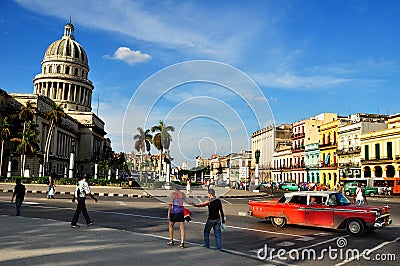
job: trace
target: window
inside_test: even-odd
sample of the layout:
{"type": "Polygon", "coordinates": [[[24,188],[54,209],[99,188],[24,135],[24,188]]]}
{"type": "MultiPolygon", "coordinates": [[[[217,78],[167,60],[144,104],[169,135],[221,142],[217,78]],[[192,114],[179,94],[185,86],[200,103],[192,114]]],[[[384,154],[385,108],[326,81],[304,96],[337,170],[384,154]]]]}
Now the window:
{"type": "Polygon", "coordinates": [[[380,144],[375,144],[375,159],[380,159],[380,144]]]}
{"type": "Polygon", "coordinates": [[[364,153],[365,160],[369,160],[369,145],[365,145],[365,155],[364,153]]]}
{"type": "Polygon", "coordinates": [[[391,160],[393,159],[392,152],[392,142],[388,142],[387,145],[387,157],[390,161],[391,160]]]}
{"type": "Polygon", "coordinates": [[[297,195],[293,196],[291,200],[288,202],[292,203],[297,204],[307,205],[307,198],[306,196],[302,196],[297,195]]]}

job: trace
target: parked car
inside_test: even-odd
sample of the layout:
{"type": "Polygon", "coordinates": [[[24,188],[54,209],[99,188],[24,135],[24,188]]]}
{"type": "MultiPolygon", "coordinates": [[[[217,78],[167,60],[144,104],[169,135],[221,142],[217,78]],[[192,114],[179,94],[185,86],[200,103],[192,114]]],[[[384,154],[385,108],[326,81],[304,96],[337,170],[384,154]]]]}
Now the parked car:
{"type": "MultiPolygon", "coordinates": [[[[347,182],[349,183],[345,183],[344,186],[343,190],[346,196],[350,196],[354,194],[355,191],[358,186],[358,182],[347,182]]],[[[378,194],[378,188],[372,187],[367,187],[364,183],[361,188],[365,190],[364,191],[365,195],[372,196],[374,196],[378,194]]]]}
{"type": "Polygon", "coordinates": [[[248,215],[264,219],[269,219],[274,227],[283,227],[287,224],[292,224],[318,227],[345,230],[352,235],[360,236],[367,230],[371,230],[384,227],[389,225],[393,222],[390,216],[390,209],[388,206],[352,205],[348,199],[340,192],[317,191],[302,191],[286,193],[279,199],[273,199],[269,201],[256,201],[250,200],[248,215]]]}
{"type": "Polygon", "coordinates": [[[299,190],[299,186],[295,183],[285,183],[282,185],[282,189],[288,191],[297,191],[299,190]]]}
{"type": "Polygon", "coordinates": [[[259,190],[260,192],[270,190],[271,184],[269,183],[260,183],[256,188],[256,190],[259,190]]]}
{"type": "Polygon", "coordinates": [[[310,189],[309,183],[305,182],[301,182],[298,186],[299,186],[300,190],[305,191],[311,190],[310,189]]]}
{"type": "Polygon", "coordinates": [[[325,185],[320,184],[316,184],[316,190],[319,191],[327,191],[329,188],[325,185]]]}

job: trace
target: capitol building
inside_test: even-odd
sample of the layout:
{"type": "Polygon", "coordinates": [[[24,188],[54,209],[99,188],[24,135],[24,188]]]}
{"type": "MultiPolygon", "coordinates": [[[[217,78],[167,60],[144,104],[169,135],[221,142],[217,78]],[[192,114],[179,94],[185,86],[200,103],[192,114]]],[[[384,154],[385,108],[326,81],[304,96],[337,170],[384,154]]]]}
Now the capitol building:
{"type": "MultiPolygon", "coordinates": [[[[24,176],[40,176],[46,174],[55,173],[59,176],[77,176],[85,174],[93,177],[97,170],[95,166],[98,161],[110,158],[112,152],[110,139],[106,138],[105,125],[104,121],[93,112],[91,104],[94,87],[88,76],[90,70],[87,55],[83,47],[75,40],[73,23],[69,22],[65,25],[62,38],[51,43],[45,52],[41,66],[41,72],[33,78],[33,94],[9,93],[0,88],[0,123],[2,123],[5,117],[17,118],[22,106],[26,106],[29,101],[35,107],[33,120],[37,126],[38,134],[38,150],[33,154],[27,154],[24,176]],[[51,140],[49,152],[47,170],[43,171],[43,159],[45,155],[45,144],[50,127],[50,123],[46,115],[56,104],[62,107],[66,115],[55,127],[51,140]]],[[[0,176],[19,176],[21,167],[21,156],[16,150],[17,143],[5,140],[3,154],[3,159],[0,176]]]]}

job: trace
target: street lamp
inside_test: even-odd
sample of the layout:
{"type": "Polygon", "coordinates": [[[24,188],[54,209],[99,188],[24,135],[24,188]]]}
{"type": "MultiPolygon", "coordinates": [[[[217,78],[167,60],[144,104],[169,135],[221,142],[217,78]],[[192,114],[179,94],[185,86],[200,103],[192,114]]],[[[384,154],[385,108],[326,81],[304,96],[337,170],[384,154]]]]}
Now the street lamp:
{"type": "Polygon", "coordinates": [[[71,150],[69,166],[69,176],[67,177],[72,178],[73,178],[74,173],[74,169],[75,165],[74,166],[75,156],[75,139],[72,139],[71,142],[71,150]]]}
{"type": "Polygon", "coordinates": [[[255,175],[255,186],[257,187],[259,184],[259,162],[260,154],[260,150],[256,150],[255,153],[255,160],[256,164],[255,175]]]}

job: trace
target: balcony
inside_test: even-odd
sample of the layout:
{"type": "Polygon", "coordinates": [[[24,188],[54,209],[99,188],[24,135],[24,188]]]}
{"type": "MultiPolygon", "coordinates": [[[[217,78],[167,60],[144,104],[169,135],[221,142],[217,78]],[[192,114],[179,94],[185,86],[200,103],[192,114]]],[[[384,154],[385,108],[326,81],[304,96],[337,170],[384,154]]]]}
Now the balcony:
{"type": "Polygon", "coordinates": [[[322,163],[321,163],[319,168],[322,169],[337,169],[338,165],[337,163],[328,164],[322,163]]]}
{"type": "Polygon", "coordinates": [[[361,157],[361,162],[364,163],[383,163],[387,162],[389,163],[394,161],[393,157],[380,157],[378,158],[372,157],[368,159],[362,158],[361,157]]]}
{"type": "Polygon", "coordinates": [[[294,140],[298,139],[303,138],[305,137],[305,133],[297,133],[292,135],[294,140]]]}
{"type": "Polygon", "coordinates": [[[355,147],[353,147],[337,150],[337,155],[344,155],[360,153],[361,151],[361,147],[359,146],[355,147]]]}
{"type": "Polygon", "coordinates": [[[337,146],[337,142],[333,142],[329,143],[320,144],[317,146],[321,149],[325,149],[338,147],[337,146]]]}

